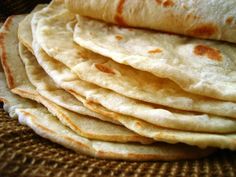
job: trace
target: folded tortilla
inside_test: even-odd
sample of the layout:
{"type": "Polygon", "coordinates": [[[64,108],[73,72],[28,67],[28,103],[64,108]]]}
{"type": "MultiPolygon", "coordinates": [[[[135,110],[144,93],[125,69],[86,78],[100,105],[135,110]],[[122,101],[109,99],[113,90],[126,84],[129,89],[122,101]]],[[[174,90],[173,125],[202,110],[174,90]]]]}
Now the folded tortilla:
{"type": "Polygon", "coordinates": [[[101,1],[97,0],[66,0],[65,3],[70,10],[84,16],[86,16],[106,21],[106,22],[118,24],[124,26],[128,26],[146,28],[179,34],[208,39],[222,40],[236,43],[236,0],[228,0],[226,1],[220,0],[163,0],[105,0],[101,1]]]}

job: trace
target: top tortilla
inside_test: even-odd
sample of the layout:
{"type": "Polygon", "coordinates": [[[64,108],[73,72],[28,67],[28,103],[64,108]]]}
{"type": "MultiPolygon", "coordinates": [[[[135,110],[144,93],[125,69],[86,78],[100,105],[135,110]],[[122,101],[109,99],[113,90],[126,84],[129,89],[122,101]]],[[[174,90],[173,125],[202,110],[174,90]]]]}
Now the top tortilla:
{"type": "Polygon", "coordinates": [[[65,0],[67,7],[72,11],[84,16],[86,16],[105,21],[106,22],[118,24],[124,26],[147,28],[162,31],[196,37],[207,39],[211,39],[222,40],[236,43],[236,0],[204,0],[146,0],[137,1],[129,0],[105,0],[101,1],[91,0],[65,0]]]}

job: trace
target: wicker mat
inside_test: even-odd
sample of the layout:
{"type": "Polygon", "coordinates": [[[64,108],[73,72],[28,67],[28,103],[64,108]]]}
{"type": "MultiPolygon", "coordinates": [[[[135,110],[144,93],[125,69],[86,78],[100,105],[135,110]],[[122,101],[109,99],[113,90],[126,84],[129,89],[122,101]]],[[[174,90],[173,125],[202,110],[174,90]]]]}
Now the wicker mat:
{"type": "Polygon", "coordinates": [[[0,177],[56,177],[97,176],[126,176],[147,177],[158,176],[162,177],[166,176],[173,177],[198,177],[202,176],[207,177],[220,177],[224,176],[228,177],[232,177],[236,175],[236,152],[226,151],[219,151],[207,158],[199,160],[186,161],[168,162],[134,162],[96,159],[76,153],[61,146],[50,142],[38,136],[31,130],[27,127],[19,124],[16,119],[11,119],[0,107],[0,177]]]}

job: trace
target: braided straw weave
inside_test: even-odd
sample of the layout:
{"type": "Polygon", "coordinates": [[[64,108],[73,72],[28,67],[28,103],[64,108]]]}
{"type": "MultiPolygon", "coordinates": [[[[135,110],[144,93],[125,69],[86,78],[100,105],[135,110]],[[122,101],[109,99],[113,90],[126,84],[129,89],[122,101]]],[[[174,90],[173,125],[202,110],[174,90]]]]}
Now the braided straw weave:
{"type": "MultiPolygon", "coordinates": [[[[76,153],[61,146],[50,142],[49,141],[38,136],[30,129],[26,126],[20,125],[16,119],[11,119],[3,109],[0,102],[0,177],[58,177],[97,176],[121,176],[150,177],[155,176],[162,177],[166,176],[171,177],[198,177],[202,176],[207,177],[220,177],[224,176],[228,177],[232,177],[236,176],[236,152],[226,151],[219,151],[211,156],[200,160],[171,162],[131,162],[123,161],[105,160],[97,159],[76,153]]],[[[5,19],[8,15],[28,12],[38,3],[44,3],[48,0],[23,1],[25,0],[14,1],[8,0],[0,0],[0,22],[5,19]]]]}

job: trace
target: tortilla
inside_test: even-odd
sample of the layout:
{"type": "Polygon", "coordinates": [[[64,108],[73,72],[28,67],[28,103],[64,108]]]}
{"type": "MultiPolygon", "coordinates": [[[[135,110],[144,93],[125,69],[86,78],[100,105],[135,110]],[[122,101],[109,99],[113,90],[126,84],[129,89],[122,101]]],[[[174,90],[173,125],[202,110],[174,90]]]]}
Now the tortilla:
{"type": "MultiPolygon", "coordinates": [[[[4,102],[3,107],[6,112],[8,112],[10,117],[15,118],[17,117],[15,110],[19,108],[36,108],[40,107],[40,105],[35,103],[32,101],[26,101],[18,96],[13,95],[8,89],[7,85],[6,84],[5,77],[2,71],[0,73],[0,102],[4,102]],[[22,104],[23,103],[25,104],[22,104]]],[[[1,71],[1,67],[0,65],[0,69],[1,71]]]]}
{"type": "MultiPolygon", "coordinates": [[[[223,101],[203,96],[192,94],[185,91],[173,82],[168,79],[160,78],[156,77],[150,73],[137,70],[125,65],[119,64],[115,62],[110,59],[96,54],[91,52],[84,51],[81,55],[87,60],[83,61],[78,61],[74,58],[69,56],[71,60],[77,61],[72,65],[68,65],[81,79],[95,84],[101,87],[113,90],[114,91],[125,96],[147,102],[162,105],[173,108],[183,110],[199,112],[229,117],[236,118],[236,103],[227,101],[223,101]]],[[[55,32],[51,32],[51,37],[55,35],[55,36],[60,37],[55,32]]],[[[48,41],[45,36],[44,41],[48,41]]],[[[107,41],[112,41],[108,39],[110,37],[107,37],[107,41]]],[[[65,61],[64,61],[65,64],[70,63],[65,61]]],[[[47,29],[43,32],[47,33],[47,29]]],[[[109,47],[113,45],[111,42],[109,47]]],[[[60,41],[64,44],[65,41],[60,41]]],[[[54,47],[50,46],[51,50],[54,47]]],[[[56,37],[51,39],[57,39],[56,37]]],[[[75,50],[72,52],[76,52],[76,48],[75,50]]],[[[80,40],[78,37],[78,41],[80,40]]],[[[54,45],[55,47],[59,47],[54,45]]]]}
{"type": "MultiPolygon", "coordinates": [[[[101,158],[121,159],[128,160],[142,161],[147,160],[174,160],[198,158],[208,155],[214,151],[214,149],[210,149],[201,150],[201,149],[180,144],[176,145],[172,145],[164,143],[158,143],[153,146],[133,144],[112,143],[101,141],[91,140],[82,137],[73,132],[72,130],[65,126],[55,117],[51,114],[42,106],[34,102],[24,99],[12,94],[8,89],[6,85],[7,85],[4,79],[3,73],[0,73],[0,100],[5,102],[4,104],[8,105],[8,111],[12,112],[14,111],[19,117],[19,121],[33,129],[39,135],[73,150],[82,153],[101,158]]],[[[16,49],[8,45],[8,37],[16,37],[13,32],[17,29],[11,30],[22,18],[18,16],[9,18],[5,26],[5,34],[1,32],[1,56],[5,56],[3,62],[7,78],[9,83],[9,79],[12,79],[11,84],[9,84],[12,88],[17,87],[20,82],[14,82],[15,75],[20,69],[16,68],[14,73],[8,72],[12,70],[8,66],[9,57],[9,49],[16,49]],[[10,27],[7,31],[6,27],[10,27]]],[[[17,53],[16,50],[12,50],[12,56],[17,53]]],[[[17,78],[21,79],[23,73],[19,73],[17,74],[22,75],[17,78]]],[[[22,80],[24,85],[28,82],[22,80]]],[[[9,59],[14,61],[14,58],[9,59]]]]}
{"type": "Polygon", "coordinates": [[[13,113],[18,116],[19,122],[30,127],[32,129],[39,135],[52,141],[62,145],[77,152],[100,158],[138,161],[157,160],[170,160],[193,159],[204,157],[214,152],[214,149],[210,148],[204,150],[194,147],[183,145],[184,144],[173,145],[165,143],[157,143],[154,145],[146,145],[130,144],[114,143],[92,140],[82,137],[76,134],[70,129],[59,122],[58,119],[51,114],[42,106],[36,103],[26,99],[21,98],[13,94],[8,90],[7,85],[2,72],[0,72],[0,100],[4,102],[4,107],[8,107],[8,111],[12,114],[13,113]]]}
{"type": "MultiPolygon", "coordinates": [[[[61,63],[51,58],[34,42],[33,48],[37,59],[40,64],[53,80],[59,85],[66,90],[72,94],[79,100],[88,108],[98,113],[116,120],[129,129],[134,131],[140,135],[155,139],[157,141],[161,141],[171,143],[179,143],[181,142],[189,145],[193,145],[198,146],[202,148],[210,147],[227,148],[232,150],[236,150],[236,133],[226,134],[206,133],[192,132],[163,128],[149,123],[143,120],[113,112],[106,108],[108,104],[109,105],[114,105],[114,102],[119,102],[117,98],[114,101],[114,97],[112,96],[107,100],[109,93],[101,93],[102,88],[95,89],[94,90],[95,86],[90,86],[84,82],[75,79],[76,77],[74,73],[72,72],[61,63]],[[103,104],[107,102],[107,105],[103,104]],[[113,97],[113,102],[111,101],[113,97]]],[[[123,104],[127,104],[127,99],[125,101],[114,106],[116,108],[121,108],[123,104]]],[[[140,108],[133,109],[139,113],[140,108]]],[[[208,124],[209,118],[204,124],[208,124]]],[[[199,121],[196,125],[203,123],[199,121]]],[[[219,124],[215,122],[214,126],[219,124]]],[[[210,125],[207,126],[210,130],[210,125]]],[[[163,121],[167,121],[165,118],[163,121]]],[[[195,119],[191,120],[194,121],[195,119]]],[[[223,123],[224,121],[220,122],[223,123]]]]}
{"type": "Polygon", "coordinates": [[[179,145],[172,145],[164,143],[158,143],[152,146],[144,145],[130,144],[112,143],[100,141],[90,140],[79,136],[66,127],[62,124],[54,117],[50,114],[46,112],[41,111],[37,109],[30,109],[22,110],[18,109],[17,112],[19,116],[19,121],[33,129],[35,132],[41,136],[75,151],[81,153],[100,158],[113,159],[125,160],[136,161],[159,160],[172,160],[191,159],[200,158],[210,154],[214,150],[210,149],[203,150],[195,147],[187,146],[181,144],[179,145]]]}
{"type": "MultiPolygon", "coordinates": [[[[37,63],[37,60],[20,42],[19,45],[19,53],[22,60],[25,66],[26,72],[26,73],[30,81],[35,87],[38,93],[48,99],[60,106],[65,108],[76,113],[77,113],[94,117],[96,117],[102,120],[107,120],[107,118],[101,115],[95,113],[85,108],[82,103],[75,99],[74,97],[57,86],[56,85],[53,80],[49,77],[48,76],[37,63]]],[[[30,47],[31,49],[31,44],[30,47]]]]}
{"type": "Polygon", "coordinates": [[[206,113],[230,117],[235,117],[236,109],[236,104],[232,102],[221,101],[191,94],[184,91],[168,79],[160,79],[146,72],[135,70],[130,67],[118,64],[105,57],[100,56],[86,50],[84,50],[80,47],[74,44],[71,38],[71,30],[73,30],[73,22],[74,16],[69,14],[64,14],[59,17],[49,18],[51,19],[41,25],[42,27],[41,32],[39,35],[38,40],[47,53],[65,64],[73,70],[83,80],[94,83],[102,87],[110,89],[120,94],[136,99],[157,104],[163,105],[174,108],[179,109],[206,113]],[[58,21],[55,28],[53,21],[58,21]]]}
{"type": "Polygon", "coordinates": [[[67,107],[68,98],[73,97],[71,98],[76,99],[63,90],[57,88],[57,90],[53,84],[54,82],[45,74],[43,70],[39,67],[35,58],[29,58],[26,56],[22,56],[24,57],[24,61],[26,65],[26,71],[31,82],[37,89],[40,94],[44,97],[45,93],[53,102],[50,101],[44,98],[39,99],[42,104],[48,108],[50,112],[56,115],[64,124],[69,126],[69,127],[80,135],[89,138],[108,141],[123,142],[139,142],[145,144],[154,142],[150,139],[142,137],[136,134],[121,126],[119,126],[94,119],[95,118],[98,118],[102,120],[106,120],[110,122],[116,122],[111,119],[91,111],[85,108],[78,100],[74,100],[75,106],[79,104],[79,109],[76,114],[70,111],[64,109],[61,107],[67,107]],[[59,99],[59,100],[54,102],[53,97],[55,91],[55,95],[60,95],[64,100],[59,99]],[[61,104],[66,106],[59,107],[55,102],[61,104]],[[89,115],[90,116],[83,116],[84,115],[89,115]]]}
{"type": "Polygon", "coordinates": [[[233,0],[223,1],[213,0],[209,1],[181,0],[144,0],[140,1],[126,0],[113,0],[115,1],[107,0],[100,1],[92,0],[66,0],[65,3],[70,10],[81,15],[105,21],[105,22],[114,23],[123,26],[128,26],[146,28],[190,36],[211,39],[222,40],[236,43],[236,2],[233,0]]]}
{"type": "MultiPolygon", "coordinates": [[[[235,121],[218,116],[195,113],[170,109],[157,105],[152,105],[126,97],[106,89],[104,89],[93,84],[80,80],[77,76],[67,69],[60,69],[66,67],[51,60],[55,59],[67,65],[71,70],[81,63],[82,65],[88,61],[87,56],[90,56],[90,52],[86,50],[73,43],[72,35],[73,27],[69,25],[73,23],[74,15],[67,12],[47,18],[41,17],[37,12],[34,16],[33,21],[36,16],[39,20],[35,35],[35,39],[46,52],[54,58],[48,59],[39,59],[40,57],[38,53],[43,53],[39,47],[35,47],[34,52],[38,61],[44,69],[54,80],[57,84],[64,88],[61,84],[64,82],[68,85],[66,90],[72,90],[80,95],[85,97],[88,100],[96,102],[102,105],[111,111],[130,116],[143,120],[155,125],[175,129],[193,131],[203,132],[226,133],[235,131],[235,121]],[[234,123],[228,128],[223,128],[227,123],[228,121],[234,123]],[[47,62],[51,62],[55,66],[54,69],[47,68],[51,64],[47,62]],[[72,82],[68,82],[69,79],[72,82]]],[[[209,107],[207,103],[205,109],[209,107]]],[[[213,105],[211,109],[216,109],[213,105]]],[[[41,58],[49,58],[45,56],[41,58]]],[[[228,107],[229,111],[232,107],[228,107]]],[[[49,10],[53,12],[53,9],[49,10]]],[[[223,109],[224,106],[220,107],[223,109]]]]}
{"type": "Polygon", "coordinates": [[[28,15],[19,23],[18,30],[18,37],[21,42],[32,52],[33,52],[31,47],[30,47],[32,44],[32,31],[28,29],[31,29],[31,20],[34,12],[38,11],[46,7],[46,4],[40,4],[36,6],[32,12],[28,15]]]}
{"type": "MultiPolygon", "coordinates": [[[[82,104],[80,104],[79,114],[76,114],[65,109],[59,106],[52,102],[54,100],[50,95],[50,93],[56,91],[52,88],[55,88],[51,82],[50,84],[50,78],[42,72],[39,67],[35,67],[32,60],[36,58],[28,58],[30,55],[29,51],[21,51],[21,56],[24,56],[23,61],[27,64],[26,66],[27,74],[25,72],[23,63],[21,63],[17,48],[13,46],[10,47],[8,39],[13,37],[17,38],[17,26],[14,24],[18,24],[21,18],[13,17],[12,16],[12,20],[4,25],[8,27],[5,32],[1,34],[2,38],[2,56],[6,56],[2,60],[3,65],[5,69],[5,73],[8,83],[10,82],[15,83],[11,90],[12,92],[17,94],[23,97],[31,99],[36,101],[42,104],[65,125],[69,127],[76,133],[80,135],[88,138],[102,140],[106,141],[123,142],[139,142],[144,144],[153,142],[153,140],[146,138],[134,133],[126,128],[116,125],[97,120],[89,117],[99,115],[84,108],[82,104]],[[26,74],[28,75],[36,86],[38,90],[43,90],[42,94],[43,93],[48,92],[49,98],[50,100],[46,99],[44,96],[39,94],[34,85],[32,85],[28,79],[26,74]],[[90,115],[86,117],[80,114],[90,115]],[[13,65],[14,61],[18,65],[13,65]]],[[[58,89],[61,97],[66,96],[63,91],[58,89]]],[[[11,45],[17,46],[17,42],[11,45]]],[[[23,50],[23,46],[21,45],[20,49],[23,50]]],[[[56,102],[59,102],[63,99],[60,99],[56,102]]],[[[66,103],[62,104],[65,105],[66,103]]]]}
{"type": "MultiPolygon", "coordinates": [[[[235,70],[236,50],[236,44],[196,39],[144,30],[124,28],[94,20],[78,16],[78,22],[75,28],[74,39],[79,45],[92,51],[110,58],[119,63],[127,65],[137,69],[151,73],[156,76],[162,78],[167,78],[175,82],[184,90],[191,93],[228,101],[236,101],[236,74],[235,70]]],[[[44,32],[48,31],[46,28],[44,32]]]]}
{"type": "Polygon", "coordinates": [[[24,64],[26,68],[26,72],[29,79],[32,84],[36,87],[38,92],[46,98],[59,105],[67,109],[81,114],[88,115],[90,116],[99,118],[103,120],[107,120],[105,119],[107,118],[100,115],[90,111],[83,106],[82,103],[78,102],[75,98],[63,90],[57,87],[53,81],[43,72],[38,72],[42,75],[39,75],[36,71],[42,69],[39,67],[37,67],[37,62],[35,58],[32,54],[33,53],[32,46],[32,41],[33,41],[31,29],[31,20],[33,16],[34,12],[38,11],[44,7],[46,6],[39,5],[28,15],[19,23],[18,32],[18,37],[19,39],[22,43],[19,44],[19,53],[24,64]],[[28,49],[28,50],[21,44],[23,43],[28,49]],[[29,49],[32,53],[28,52],[29,49]],[[36,64],[36,68],[34,67],[36,64]]]}

